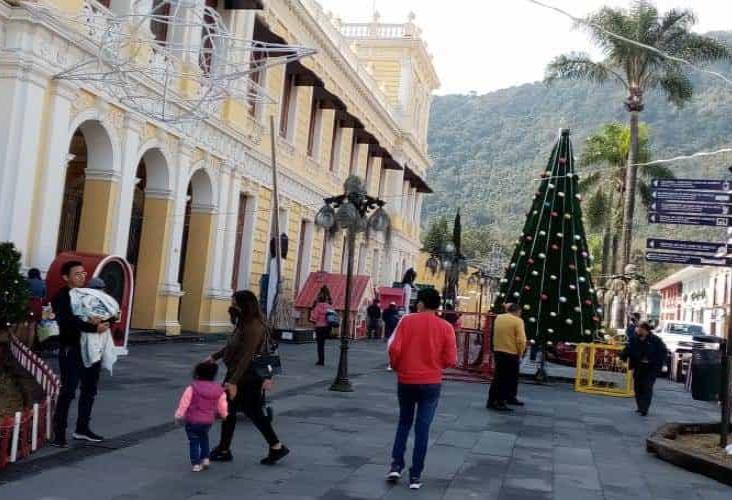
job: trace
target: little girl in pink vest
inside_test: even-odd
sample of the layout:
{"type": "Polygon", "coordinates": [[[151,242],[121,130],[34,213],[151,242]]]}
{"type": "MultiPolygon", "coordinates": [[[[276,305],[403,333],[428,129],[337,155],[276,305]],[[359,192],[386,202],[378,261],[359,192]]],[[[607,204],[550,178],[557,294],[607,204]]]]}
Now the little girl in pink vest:
{"type": "Polygon", "coordinates": [[[205,362],[197,365],[194,369],[194,381],[184,391],[175,414],[176,422],[184,423],[190,447],[190,458],[193,472],[198,472],[210,466],[209,453],[209,438],[208,434],[217,414],[223,419],[227,417],[228,407],[225,393],[221,385],[215,381],[218,368],[217,364],[205,362]]]}

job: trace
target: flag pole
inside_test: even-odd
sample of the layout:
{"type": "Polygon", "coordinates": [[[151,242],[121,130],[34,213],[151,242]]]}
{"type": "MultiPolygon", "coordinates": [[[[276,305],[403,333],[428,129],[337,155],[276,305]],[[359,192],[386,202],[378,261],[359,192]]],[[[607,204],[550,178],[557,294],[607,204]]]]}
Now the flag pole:
{"type": "Polygon", "coordinates": [[[273,192],[273,219],[272,230],[274,234],[274,240],[277,280],[275,296],[272,302],[272,307],[268,318],[272,327],[276,327],[275,321],[276,319],[276,312],[282,289],[281,262],[282,253],[280,236],[279,207],[278,174],[276,156],[276,141],[274,119],[273,115],[270,115],[271,164],[272,168],[273,192]]]}

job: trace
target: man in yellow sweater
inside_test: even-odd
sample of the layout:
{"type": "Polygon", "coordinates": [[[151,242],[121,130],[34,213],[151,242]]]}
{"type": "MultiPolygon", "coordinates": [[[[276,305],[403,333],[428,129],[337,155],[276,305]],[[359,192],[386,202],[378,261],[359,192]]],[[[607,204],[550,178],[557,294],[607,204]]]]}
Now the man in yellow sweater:
{"type": "Polygon", "coordinates": [[[506,405],[524,406],[517,398],[520,362],[526,348],[527,342],[523,321],[521,317],[521,307],[517,304],[506,304],[506,313],[498,315],[495,320],[493,330],[494,377],[490,387],[488,401],[486,407],[497,411],[506,412],[513,410],[506,405]]]}

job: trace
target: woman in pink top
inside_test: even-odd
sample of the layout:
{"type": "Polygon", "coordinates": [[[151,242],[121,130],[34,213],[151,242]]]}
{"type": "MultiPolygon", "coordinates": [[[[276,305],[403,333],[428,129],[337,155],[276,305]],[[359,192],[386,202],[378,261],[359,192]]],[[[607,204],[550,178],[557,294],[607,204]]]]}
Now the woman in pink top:
{"type": "Polygon", "coordinates": [[[205,362],[197,365],[194,370],[194,382],[186,388],[181,398],[175,414],[176,421],[184,424],[189,443],[190,458],[193,472],[199,472],[210,465],[209,452],[209,439],[208,434],[217,414],[222,418],[226,418],[228,414],[228,406],[225,393],[222,386],[215,382],[218,366],[213,363],[205,362]]]}
{"type": "Polygon", "coordinates": [[[324,366],[324,354],[325,342],[331,333],[331,328],[328,323],[327,318],[327,313],[332,307],[332,301],[329,290],[327,286],[323,286],[320,291],[316,302],[311,310],[310,321],[315,324],[318,360],[316,365],[320,366],[324,366]]]}

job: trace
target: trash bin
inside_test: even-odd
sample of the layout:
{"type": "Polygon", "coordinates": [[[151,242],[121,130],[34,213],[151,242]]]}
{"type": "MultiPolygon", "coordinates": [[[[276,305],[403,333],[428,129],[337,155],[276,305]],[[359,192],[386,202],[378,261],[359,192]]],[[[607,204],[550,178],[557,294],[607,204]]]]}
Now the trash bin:
{"type": "Polygon", "coordinates": [[[721,369],[722,361],[722,353],[720,349],[720,345],[721,339],[707,336],[694,337],[694,344],[691,365],[692,378],[691,383],[691,391],[693,399],[703,401],[719,401],[722,373],[721,369]]]}

